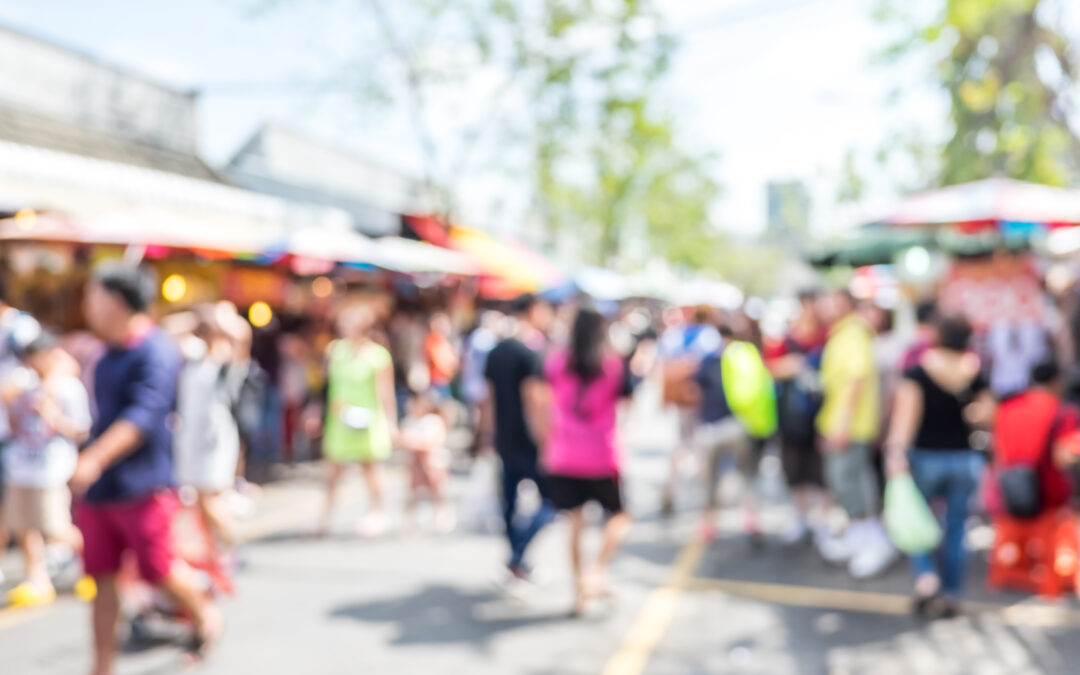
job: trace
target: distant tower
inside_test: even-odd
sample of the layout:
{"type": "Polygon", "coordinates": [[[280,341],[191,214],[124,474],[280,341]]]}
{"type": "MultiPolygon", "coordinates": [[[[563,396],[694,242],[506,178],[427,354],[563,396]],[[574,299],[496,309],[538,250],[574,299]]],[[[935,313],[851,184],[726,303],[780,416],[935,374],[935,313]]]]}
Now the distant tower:
{"type": "Polygon", "coordinates": [[[775,241],[796,244],[800,243],[808,231],[811,202],[806,185],[801,181],[772,181],[767,184],[767,235],[775,241]]]}

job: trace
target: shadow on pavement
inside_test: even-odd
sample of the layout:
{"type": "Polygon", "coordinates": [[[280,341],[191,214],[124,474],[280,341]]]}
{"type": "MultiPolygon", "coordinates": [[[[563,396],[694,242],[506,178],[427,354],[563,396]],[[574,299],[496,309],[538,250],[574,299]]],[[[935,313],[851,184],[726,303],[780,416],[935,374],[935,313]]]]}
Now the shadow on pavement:
{"type": "Polygon", "coordinates": [[[398,632],[391,643],[399,645],[467,643],[482,647],[500,633],[520,628],[571,621],[566,612],[550,611],[550,605],[535,606],[492,591],[468,591],[445,585],[435,585],[427,587],[411,596],[371,602],[362,602],[343,605],[330,612],[331,617],[348,619],[364,623],[395,624],[398,632]]]}

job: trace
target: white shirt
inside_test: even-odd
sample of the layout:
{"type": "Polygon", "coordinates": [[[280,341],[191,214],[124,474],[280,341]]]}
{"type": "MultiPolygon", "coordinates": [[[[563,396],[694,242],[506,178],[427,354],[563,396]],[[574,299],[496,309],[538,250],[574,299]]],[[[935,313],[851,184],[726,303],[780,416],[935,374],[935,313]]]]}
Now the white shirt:
{"type": "MultiPolygon", "coordinates": [[[[47,427],[34,410],[35,401],[46,394],[29,369],[19,368],[17,374],[26,376],[26,392],[12,405],[19,416],[20,428],[4,450],[4,474],[6,483],[21,486],[43,488],[65,485],[73,474],[77,463],[78,449],[74,440],[59,435],[47,427]]],[[[50,381],[48,388],[62,412],[77,428],[89,430],[91,423],[89,400],[85,387],[78,378],[67,376],[50,381]]]]}

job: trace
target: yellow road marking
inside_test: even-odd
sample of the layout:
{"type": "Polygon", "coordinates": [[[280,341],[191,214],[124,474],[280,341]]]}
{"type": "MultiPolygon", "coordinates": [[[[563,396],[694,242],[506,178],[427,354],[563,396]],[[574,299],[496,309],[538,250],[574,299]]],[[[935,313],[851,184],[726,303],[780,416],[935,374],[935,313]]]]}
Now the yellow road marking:
{"type": "MultiPolygon", "coordinates": [[[[687,581],[687,590],[720,592],[757,601],[781,605],[838,611],[846,611],[890,615],[905,615],[910,613],[912,600],[908,595],[827,588],[718,579],[693,578],[687,581]]],[[[1043,627],[1080,627],[1080,612],[1065,607],[1025,602],[1010,605],[982,602],[964,603],[965,610],[970,613],[998,613],[1006,625],[1017,626],[1021,625],[1043,627]]]]}
{"type": "Polygon", "coordinates": [[[694,578],[688,582],[689,588],[701,591],[714,591],[764,602],[791,606],[882,614],[900,615],[910,613],[911,596],[892,594],[779,584],[739,581],[735,580],[694,578]]]}
{"type": "Polygon", "coordinates": [[[609,660],[602,675],[638,675],[643,672],[653,652],[666,632],[673,618],[680,595],[692,578],[702,559],[706,547],[702,542],[696,540],[687,544],[680,552],[664,585],[653,590],[646,600],[618,649],[609,660]]]}
{"type": "Polygon", "coordinates": [[[38,618],[46,616],[50,613],[53,608],[52,605],[34,608],[4,608],[0,609],[0,632],[17,625],[38,618]]]}

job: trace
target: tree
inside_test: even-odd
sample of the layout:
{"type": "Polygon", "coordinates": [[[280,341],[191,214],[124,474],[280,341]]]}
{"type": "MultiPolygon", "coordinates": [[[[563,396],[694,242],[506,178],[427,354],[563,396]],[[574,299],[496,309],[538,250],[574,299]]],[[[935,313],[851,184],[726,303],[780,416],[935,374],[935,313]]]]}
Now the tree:
{"type": "Polygon", "coordinates": [[[617,259],[636,243],[647,242],[650,249],[679,263],[696,266],[709,262],[707,253],[719,237],[710,225],[709,211],[720,190],[710,175],[709,157],[684,150],[675,138],[673,117],[659,105],[660,87],[673,47],[656,0],[349,0],[346,4],[358,13],[358,53],[346,79],[360,92],[381,91],[365,101],[390,101],[392,111],[406,111],[436,211],[449,221],[459,217],[462,181],[487,171],[525,188],[529,212],[521,215],[543,228],[550,243],[562,235],[579,237],[586,258],[603,264],[617,259]]]}
{"type": "Polygon", "coordinates": [[[928,22],[910,12],[907,0],[883,0],[878,9],[879,19],[904,27],[907,36],[888,50],[888,57],[901,58],[915,50],[934,49],[944,53],[936,68],[936,78],[949,96],[952,132],[940,153],[940,171],[937,183],[948,185],[999,175],[1058,186],[1075,182],[1080,141],[1069,123],[1075,112],[1076,65],[1072,57],[1069,40],[1059,28],[1065,3],[1057,0],[943,0],[940,11],[928,22]]]}
{"type": "MultiPolygon", "coordinates": [[[[674,44],[653,1],[626,0],[613,3],[603,22],[609,49],[542,50],[556,56],[543,59],[544,74],[535,93],[535,205],[552,238],[568,235],[588,243],[593,263],[632,262],[647,253],[658,254],[675,264],[695,268],[712,266],[723,237],[711,223],[710,210],[721,192],[711,173],[712,155],[687,151],[674,134],[675,119],[658,104],[661,82],[668,69],[674,44]]],[[[588,23],[597,2],[557,2],[546,4],[552,10],[549,35],[557,36],[588,23]]]]}

